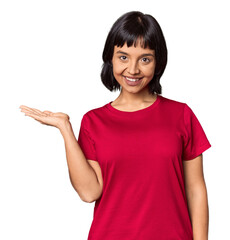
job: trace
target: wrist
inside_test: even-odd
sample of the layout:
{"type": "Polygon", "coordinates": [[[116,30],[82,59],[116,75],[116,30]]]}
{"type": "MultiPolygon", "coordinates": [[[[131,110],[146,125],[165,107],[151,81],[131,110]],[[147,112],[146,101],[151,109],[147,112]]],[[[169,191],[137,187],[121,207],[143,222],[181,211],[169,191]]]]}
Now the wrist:
{"type": "Polygon", "coordinates": [[[72,128],[70,121],[66,120],[67,121],[63,121],[59,124],[58,128],[62,134],[67,131],[71,130],[72,128]]]}

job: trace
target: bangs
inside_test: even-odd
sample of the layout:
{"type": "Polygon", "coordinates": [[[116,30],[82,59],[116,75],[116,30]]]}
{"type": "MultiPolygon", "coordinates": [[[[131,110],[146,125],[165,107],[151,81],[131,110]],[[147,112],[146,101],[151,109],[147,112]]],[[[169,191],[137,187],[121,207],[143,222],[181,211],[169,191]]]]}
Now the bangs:
{"type": "Polygon", "coordinates": [[[113,74],[113,66],[112,61],[114,54],[114,46],[123,47],[126,43],[128,47],[134,46],[135,48],[139,44],[143,49],[148,48],[155,51],[156,66],[153,79],[149,82],[149,90],[152,94],[156,93],[161,94],[161,90],[160,79],[165,69],[167,62],[167,48],[164,36],[160,26],[156,19],[152,16],[148,14],[144,14],[138,11],[132,11],[124,14],[116,20],[109,32],[106,40],[102,56],[103,62],[101,73],[101,79],[104,85],[111,91],[113,91],[122,88],[116,80],[113,74]]]}
{"type": "Polygon", "coordinates": [[[125,22],[120,28],[117,32],[114,41],[114,46],[122,47],[126,43],[128,47],[133,46],[133,44],[135,48],[140,42],[141,47],[144,48],[149,48],[153,50],[155,50],[156,46],[156,42],[155,37],[153,34],[153,29],[150,29],[150,24],[146,21],[145,23],[142,19],[138,18],[137,17],[136,21],[129,22],[129,21],[125,22]]]}

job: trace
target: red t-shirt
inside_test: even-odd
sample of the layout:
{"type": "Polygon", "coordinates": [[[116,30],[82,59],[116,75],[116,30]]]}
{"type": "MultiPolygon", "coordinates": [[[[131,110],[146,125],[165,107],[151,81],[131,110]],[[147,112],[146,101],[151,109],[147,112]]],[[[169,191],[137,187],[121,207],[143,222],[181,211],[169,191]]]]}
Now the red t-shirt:
{"type": "Polygon", "coordinates": [[[86,158],[97,161],[101,167],[103,179],[103,191],[101,196],[95,203],[94,216],[88,236],[88,240],[193,240],[192,227],[188,209],[184,183],[183,160],[192,160],[211,146],[200,123],[188,104],[166,98],[158,94],[156,101],[151,105],[143,109],[132,112],[121,111],[113,107],[110,102],[101,107],[90,110],[83,116],[79,133],[78,142],[86,158]]]}

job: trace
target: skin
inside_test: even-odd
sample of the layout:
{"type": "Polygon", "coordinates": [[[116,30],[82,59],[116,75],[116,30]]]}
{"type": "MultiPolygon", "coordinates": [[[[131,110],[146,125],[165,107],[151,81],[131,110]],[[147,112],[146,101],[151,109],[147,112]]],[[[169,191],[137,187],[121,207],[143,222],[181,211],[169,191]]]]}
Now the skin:
{"type": "Polygon", "coordinates": [[[55,127],[59,129],[64,139],[65,144],[66,154],[69,171],[70,179],[73,186],[83,201],[91,203],[98,199],[101,196],[103,188],[103,181],[101,169],[99,164],[95,161],[88,159],[86,159],[77,141],[72,128],[71,124],[69,120],[70,119],[68,115],[64,113],[60,112],[54,113],[50,111],[41,111],[35,108],[31,108],[24,105],[20,105],[21,112],[25,113],[25,116],[29,116],[42,124],[55,127]]]}
{"type": "Polygon", "coordinates": [[[208,232],[209,218],[208,199],[206,186],[204,177],[203,168],[203,155],[201,154],[194,159],[187,161],[183,161],[183,166],[185,181],[185,186],[186,194],[190,216],[192,224],[193,232],[193,240],[208,240],[208,232]]]}
{"type": "MultiPolygon", "coordinates": [[[[114,77],[122,87],[120,94],[111,104],[114,107],[123,111],[135,111],[150,106],[156,99],[156,95],[149,94],[147,87],[154,75],[156,63],[155,57],[155,51],[148,48],[145,49],[140,46],[140,41],[135,48],[134,46],[129,47],[125,44],[122,48],[115,46],[112,60],[114,77]],[[125,81],[124,76],[136,78],[143,77],[141,84],[134,86],[129,86],[125,81]],[[148,54],[144,56],[143,54],[148,54]]],[[[207,192],[203,172],[203,158],[202,154],[192,160],[187,161],[183,161],[183,167],[185,179],[185,186],[189,212],[190,214],[193,230],[194,240],[208,240],[208,222],[209,220],[207,192]]],[[[20,106],[22,112],[24,112],[26,116],[30,116],[41,123],[59,128],[63,136],[67,135],[67,129],[69,125],[69,116],[64,113],[55,113],[48,111],[41,111],[37,109],[28,107],[24,105],[20,106]]],[[[87,202],[92,202],[99,198],[102,191],[103,182],[101,170],[100,166],[98,162],[86,159],[94,171],[100,184],[97,192],[96,197],[87,202]]]]}
{"type": "MultiPolygon", "coordinates": [[[[126,43],[122,48],[115,46],[112,60],[114,77],[122,87],[120,94],[111,104],[111,105],[119,110],[126,111],[134,111],[150,106],[156,99],[156,95],[149,95],[147,87],[154,75],[156,63],[155,57],[155,51],[148,48],[144,49],[141,46],[139,41],[136,47],[132,46],[128,48],[126,43]],[[143,77],[141,84],[136,86],[130,86],[125,82],[124,76],[136,78],[143,77]],[[147,54],[150,56],[143,56],[143,54],[147,54]]],[[[189,161],[183,161],[183,167],[185,179],[185,185],[188,207],[192,223],[194,240],[208,240],[208,224],[209,218],[207,193],[203,170],[203,155],[202,154],[189,161]]]]}
{"type": "Polygon", "coordinates": [[[70,118],[69,117],[67,114],[60,112],[54,113],[50,111],[40,111],[40,110],[35,108],[31,108],[27,106],[23,105],[20,106],[21,112],[25,112],[25,116],[29,116],[33,118],[42,124],[50,126],[55,126],[53,127],[59,128],[67,122],[68,122],[70,118]]]}
{"type": "Polygon", "coordinates": [[[111,105],[116,108],[120,110],[127,111],[133,111],[141,109],[147,107],[153,103],[156,99],[156,94],[153,95],[148,92],[147,86],[152,79],[154,75],[156,64],[155,55],[155,51],[151,49],[147,48],[146,49],[142,48],[138,40],[136,47],[133,46],[129,47],[125,44],[121,47],[114,46],[114,52],[112,60],[113,70],[114,77],[121,86],[121,91],[119,96],[113,101],[111,105]],[[142,78],[142,81],[136,86],[130,86],[125,82],[125,77],[138,78],[142,78]]]}

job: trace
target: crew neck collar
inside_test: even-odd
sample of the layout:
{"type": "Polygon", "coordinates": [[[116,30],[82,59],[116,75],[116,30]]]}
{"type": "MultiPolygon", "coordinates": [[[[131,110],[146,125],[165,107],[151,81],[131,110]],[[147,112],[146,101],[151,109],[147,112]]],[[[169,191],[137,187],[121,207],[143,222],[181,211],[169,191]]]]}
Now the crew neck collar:
{"type": "Polygon", "coordinates": [[[149,106],[145,108],[139,110],[128,112],[130,111],[125,111],[119,110],[113,107],[111,104],[113,101],[110,101],[110,102],[106,104],[106,107],[111,111],[117,114],[130,116],[137,115],[141,115],[146,112],[148,112],[155,108],[158,105],[162,98],[162,96],[157,94],[157,97],[155,101],[149,106]]]}

